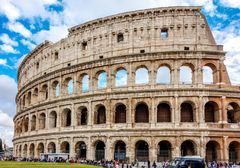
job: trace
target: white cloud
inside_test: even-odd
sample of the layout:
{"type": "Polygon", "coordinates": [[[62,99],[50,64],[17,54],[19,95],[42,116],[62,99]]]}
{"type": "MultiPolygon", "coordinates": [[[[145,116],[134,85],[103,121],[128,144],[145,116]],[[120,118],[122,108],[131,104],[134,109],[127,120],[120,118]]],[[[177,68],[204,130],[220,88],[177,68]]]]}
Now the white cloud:
{"type": "Polygon", "coordinates": [[[224,6],[234,8],[240,8],[240,1],[238,0],[220,0],[220,3],[224,6]]]}
{"type": "Polygon", "coordinates": [[[21,43],[26,46],[31,50],[36,47],[36,45],[30,41],[23,39],[22,38],[21,43]]]}
{"type": "Polygon", "coordinates": [[[7,59],[0,59],[0,65],[7,66],[7,59]]]}
{"type": "Polygon", "coordinates": [[[19,18],[20,16],[20,12],[16,6],[14,6],[11,2],[11,0],[1,0],[0,11],[0,13],[4,14],[10,21],[13,21],[19,18]]]}
{"type": "Polygon", "coordinates": [[[12,60],[16,63],[14,63],[14,67],[17,69],[23,60],[26,56],[26,55],[27,54],[23,55],[18,59],[16,59],[12,60]]]}
{"type": "Polygon", "coordinates": [[[7,28],[11,31],[18,33],[25,37],[30,37],[32,34],[24,25],[18,22],[10,22],[7,24],[7,28]]]}
{"type": "Polygon", "coordinates": [[[11,45],[6,44],[2,44],[1,46],[0,44],[0,51],[6,53],[11,53],[15,54],[20,53],[18,51],[14,49],[11,45]]]}
{"type": "Polygon", "coordinates": [[[12,146],[12,142],[11,142],[13,134],[13,123],[12,119],[16,112],[15,107],[15,98],[17,91],[17,84],[14,79],[6,75],[0,75],[0,105],[1,103],[0,110],[0,137],[4,139],[8,145],[12,146]]]}
{"type": "Polygon", "coordinates": [[[55,42],[59,40],[64,37],[66,37],[68,33],[67,28],[69,28],[65,25],[61,26],[50,26],[50,29],[48,30],[42,30],[39,32],[33,35],[32,40],[36,43],[38,44],[41,43],[46,40],[51,40],[49,41],[55,42]]]}
{"type": "Polygon", "coordinates": [[[3,112],[0,110],[0,128],[1,126],[5,127],[9,127],[13,126],[13,121],[11,117],[7,114],[3,112]]]}
{"type": "Polygon", "coordinates": [[[2,34],[0,37],[0,41],[1,41],[6,44],[8,44],[12,46],[18,46],[18,42],[13,40],[9,38],[8,34],[2,34]]]}

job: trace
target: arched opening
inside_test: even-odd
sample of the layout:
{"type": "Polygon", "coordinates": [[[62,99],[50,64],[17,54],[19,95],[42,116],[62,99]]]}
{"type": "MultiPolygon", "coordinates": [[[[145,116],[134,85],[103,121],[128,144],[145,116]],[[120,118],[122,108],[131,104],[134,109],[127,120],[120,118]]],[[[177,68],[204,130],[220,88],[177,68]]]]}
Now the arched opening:
{"type": "Polygon", "coordinates": [[[46,117],[45,113],[41,113],[39,117],[39,129],[45,129],[46,127],[46,117]]]}
{"type": "Polygon", "coordinates": [[[54,98],[59,97],[60,93],[60,86],[58,81],[54,81],[52,85],[52,94],[54,98]]]}
{"type": "Polygon", "coordinates": [[[171,82],[171,73],[170,69],[166,66],[162,66],[157,70],[156,83],[159,84],[170,84],[171,82]]]}
{"type": "Polygon", "coordinates": [[[65,141],[61,143],[60,148],[61,153],[70,153],[70,146],[69,142],[65,141]]]}
{"type": "Polygon", "coordinates": [[[213,77],[213,71],[211,67],[207,66],[203,66],[202,70],[203,74],[203,84],[213,84],[213,80],[214,82],[213,77]]]}
{"type": "Polygon", "coordinates": [[[34,114],[31,119],[31,131],[37,130],[36,129],[36,116],[34,114]]]}
{"type": "Polygon", "coordinates": [[[64,95],[72,95],[73,93],[73,79],[71,77],[67,77],[63,82],[61,90],[61,93],[64,95]]]}
{"type": "Polygon", "coordinates": [[[95,120],[95,124],[105,124],[106,122],[106,111],[105,106],[101,105],[97,106],[97,108],[95,120]]]}
{"type": "Polygon", "coordinates": [[[240,122],[240,107],[237,103],[233,102],[232,102],[228,104],[227,109],[227,113],[228,123],[236,123],[240,122]]]}
{"type": "Polygon", "coordinates": [[[166,103],[160,103],[157,107],[157,122],[171,122],[171,110],[170,106],[166,103]]]}
{"type": "Polygon", "coordinates": [[[122,141],[117,141],[115,145],[114,156],[114,160],[117,160],[122,161],[126,160],[126,144],[122,141]]]}
{"type": "Polygon", "coordinates": [[[181,104],[181,122],[194,122],[194,118],[193,113],[194,112],[193,109],[192,105],[189,103],[185,103],[187,102],[181,104]]]}
{"type": "Polygon", "coordinates": [[[72,79],[68,81],[67,87],[67,91],[68,95],[72,95],[73,93],[73,80],[72,79]]]}
{"type": "Polygon", "coordinates": [[[27,156],[27,144],[25,144],[23,148],[23,157],[26,158],[27,156]]]}
{"type": "Polygon", "coordinates": [[[84,107],[80,107],[78,110],[77,119],[77,124],[80,125],[87,125],[87,112],[88,112],[87,108],[83,106],[84,107]]]}
{"type": "Polygon", "coordinates": [[[231,162],[236,163],[240,161],[240,143],[235,141],[234,141],[230,143],[228,148],[229,156],[229,162],[231,162]]]}
{"type": "Polygon", "coordinates": [[[87,150],[87,146],[86,146],[85,142],[81,141],[79,143],[78,141],[75,147],[75,150],[77,157],[78,158],[82,159],[86,159],[87,150]]]}
{"type": "Polygon", "coordinates": [[[24,131],[27,132],[28,131],[29,123],[29,118],[27,116],[24,120],[23,124],[24,126],[24,131]]]}
{"type": "Polygon", "coordinates": [[[149,113],[148,106],[146,104],[142,103],[141,103],[137,105],[135,111],[135,122],[138,123],[148,123],[149,121],[149,113]]]}
{"type": "Polygon", "coordinates": [[[149,147],[147,142],[142,140],[141,140],[137,142],[135,146],[135,154],[136,160],[141,161],[145,161],[145,162],[149,160],[149,147]]]}
{"type": "Polygon", "coordinates": [[[120,69],[116,72],[115,83],[116,88],[117,87],[126,86],[127,84],[127,71],[124,69],[120,69]]]}
{"type": "Polygon", "coordinates": [[[20,144],[19,148],[19,152],[17,153],[19,153],[19,157],[22,157],[22,146],[20,144]]]}
{"type": "Polygon", "coordinates": [[[41,98],[42,96],[41,100],[47,100],[48,98],[48,86],[49,85],[45,84],[42,86],[41,93],[41,98]]]}
{"type": "Polygon", "coordinates": [[[218,104],[212,101],[210,101],[206,103],[205,106],[204,111],[205,109],[205,122],[218,122],[219,120],[219,116],[218,111],[219,109],[218,104]]]}
{"type": "Polygon", "coordinates": [[[115,123],[126,123],[126,106],[124,104],[120,104],[116,106],[115,113],[115,123]]]}
{"type": "Polygon", "coordinates": [[[25,94],[23,97],[23,108],[27,107],[26,106],[25,94]]]}
{"type": "Polygon", "coordinates": [[[138,68],[135,73],[135,84],[148,84],[149,82],[149,77],[147,68],[143,67],[139,68],[138,68]]]}
{"type": "Polygon", "coordinates": [[[38,99],[38,88],[35,88],[33,92],[33,99],[34,103],[36,103],[38,99]]]}
{"type": "Polygon", "coordinates": [[[34,144],[31,144],[29,150],[30,150],[29,155],[30,153],[30,158],[34,158],[35,153],[34,152],[35,148],[34,144]]]}
{"type": "Polygon", "coordinates": [[[104,71],[103,71],[99,73],[97,78],[98,80],[98,89],[103,89],[107,87],[107,73],[104,71]]]}
{"type": "Polygon", "coordinates": [[[160,141],[158,145],[159,149],[158,158],[158,162],[167,161],[172,159],[171,149],[172,147],[171,148],[171,143],[167,141],[161,141],[161,143],[160,141]]]}
{"type": "Polygon", "coordinates": [[[220,150],[220,145],[215,141],[209,141],[206,146],[206,161],[208,162],[217,161],[221,159],[220,154],[221,153],[220,150]]]}
{"type": "Polygon", "coordinates": [[[82,88],[82,92],[85,93],[83,92],[88,92],[89,90],[89,75],[85,74],[82,78],[82,86],[81,84],[82,88]]]}
{"type": "Polygon", "coordinates": [[[62,126],[65,127],[71,126],[71,110],[67,108],[63,110],[62,115],[62,126]]]}
{"type": "Polygon", "coordinates": [[[48,153],[56,153],[56,146],[54,142],[50,142],[48,145],[48,153]]]}
{"type": "Polygon", "coordinates": [[[40,154],[44,153],[44,144],[43,143],[39,143],[38,146],[37,150],[38,152],[38,157],[40,157],[40,154]]]}
{"type": "Polygon", "coordinates": [[[96,150],[95,157],[96,161],[103,160],[105,159],[105,146],[104,142],[100,141],[98,141],[97,143],[96,141],[95,148],[96,149],[95,152],[96,150]]]}
{"type": "Polygon", "coordinates": [[[27,104],[30,105],[31,105],[32,93],[30,92],[28,92],[27,99],[27,104]]]}
{"type": "Polygon", "coordinates": [[[197,155],[197,151],[195,145],[192,141],[188,140],[184,141],[181,145],[181,156],[186,156],[189,155],[187,156],[191,155],[189,156],[193,155],[197,155]]]}
{"type": "Polygon", "coordinates": [[[192,78],[193,74],[192,76],[192,69],[188,66],[181,66],[180,69],[180,84],[192,84],[192,80],[193,82],[192,78]]]}
{"type": "Polygon", "coordinates": [[[55,111],[51,111],[53,112],[50,112],[49,117],[49,128],[56,128],[57,124],[57,113],[55,111]]]}

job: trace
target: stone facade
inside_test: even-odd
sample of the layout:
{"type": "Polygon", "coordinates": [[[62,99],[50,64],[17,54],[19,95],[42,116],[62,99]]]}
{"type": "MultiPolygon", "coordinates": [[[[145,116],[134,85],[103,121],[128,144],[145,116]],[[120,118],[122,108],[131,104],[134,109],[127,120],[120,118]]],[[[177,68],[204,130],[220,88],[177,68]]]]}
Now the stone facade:
{"type": "Polygon", "coordinates": [[[18,70],[18,93],[16,97],[17,113],[14,119],[15,127],[14,142],[14,155],[18,157],[39,157],[41,153],[69,153],[70,157],[78,157],[90,159],[115,159],[132,161],[137,160],[159,161],[182,155],[199,155],[209,160],[234,161],[240,161],[240,87],[231,85],[224,62],[225,53],[222,46],[216,44],[204,15],[200,11],[201,7],[170,7],[141,10],[119,14],[95,20],[70,28],[68,37],[56,43],[45,41],[34,49],[23,61],[18,70]],[[124,82],[118,85],[117,80],[119,73],[124,82]],[[206,76],[204,68],[208,68],[208,76],[210,80],[206,82],[206,76]]]}

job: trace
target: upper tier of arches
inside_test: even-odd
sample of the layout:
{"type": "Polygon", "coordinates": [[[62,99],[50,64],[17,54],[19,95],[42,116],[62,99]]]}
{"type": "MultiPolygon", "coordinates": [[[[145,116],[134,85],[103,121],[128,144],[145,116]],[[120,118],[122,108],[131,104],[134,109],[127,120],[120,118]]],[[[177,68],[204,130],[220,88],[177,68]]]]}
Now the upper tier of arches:
{"type": "Polygon", "coordinates": [[[41,102],[51,99],[56,99],[65,96],[69,96],[88,93],[95,90],[105,90],[109,88],[122,88],[132,86],[141,86],[154,84],[155,85],[169,86],[170,85],[181,85],[181,87],[196,85],[200,83],[205,85],[218,84],[219,82],[220,74],[218,73],[216,65],[208,63],[203,65],[201,69],[196,69],[192,63],[182,63],[179,67],[174,69],[170,64],[164,63],[158,65],[156,71],[144,64],[139,64],[134,67],[136,68],[131,68],[132,72],[129,72],[129,70],[125,65],[116,67],[113,72],[109,72],[106,68],[95,70],[95,74],[89,71],[83,72],[76,77],[75,74],[68,75],[64,77],[54,79],[50,82],[44,83],[30,89],[18,96],[17,100],[18,108],[18,112],[35,104],[41,102]]]}

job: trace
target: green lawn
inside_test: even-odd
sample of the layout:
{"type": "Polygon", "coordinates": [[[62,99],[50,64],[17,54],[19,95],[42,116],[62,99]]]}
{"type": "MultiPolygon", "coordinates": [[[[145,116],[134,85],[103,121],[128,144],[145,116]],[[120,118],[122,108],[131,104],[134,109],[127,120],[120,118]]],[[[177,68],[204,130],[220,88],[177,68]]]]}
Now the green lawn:
{"type": "Polygon", "coordinates": [[[98,168],[100,167],[88,165],[82,164],[73,163],[69,164],[63,163],[52,163],[36,162],[20,162],[14,161],[16,162],[10,161],[0,161],[0,168],[57,168],[68,168],[72,167],[81,168],[98,168]]]}

